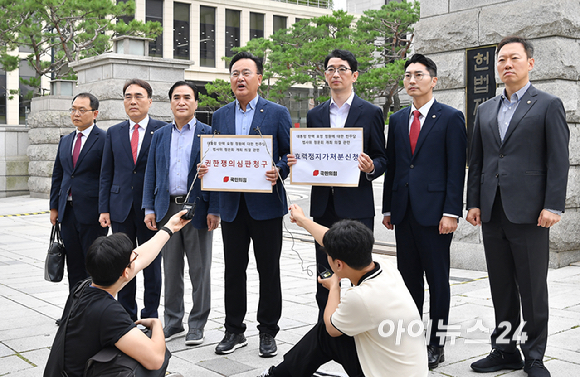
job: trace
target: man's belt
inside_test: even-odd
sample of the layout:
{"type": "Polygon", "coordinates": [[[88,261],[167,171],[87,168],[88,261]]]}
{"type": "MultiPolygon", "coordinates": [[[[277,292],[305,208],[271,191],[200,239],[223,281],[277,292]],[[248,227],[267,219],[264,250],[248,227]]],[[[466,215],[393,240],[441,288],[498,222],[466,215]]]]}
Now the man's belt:
{"type": "Polygon", "coordinates": [[[176,204],[184,204],[186,196],[184,195],[180,195],[178,196],[170,196],[170,201],[176,204]]]}

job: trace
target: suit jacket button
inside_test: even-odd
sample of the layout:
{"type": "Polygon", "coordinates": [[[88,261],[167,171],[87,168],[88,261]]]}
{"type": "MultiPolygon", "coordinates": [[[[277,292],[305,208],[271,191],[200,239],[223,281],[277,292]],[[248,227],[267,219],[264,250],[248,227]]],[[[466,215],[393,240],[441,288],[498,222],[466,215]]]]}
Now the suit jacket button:
{"type": "Polygon", "coordinates": [[[414,167],[414,166],[412,163],[410,166],[410,169],[413,169],[414,167]]]}
{"type": "Polygon", "coordinates": [[[74,178],[74,175],[71,175],[71,178],[74,178]]]}
{"type": "Polygon", "coordinates": [[[500,153],[499,158],[503,158],[504,156],[505,155],[501,154],[500,153]]]}
{"type": "Polygon", "coordinates": [[[136,171],[133,171],[133,174],[136,174],[136,171]]]}
{"type": "Polygon", "coordinates": [[[499,176],[499,174],[496,174],[495,177],[498,178],[499,176]]]}
{"type": "Polygon", "coordinates": [[[409,183],[405,183],[405,186],[408,187],[409,185],[409,183]]]}

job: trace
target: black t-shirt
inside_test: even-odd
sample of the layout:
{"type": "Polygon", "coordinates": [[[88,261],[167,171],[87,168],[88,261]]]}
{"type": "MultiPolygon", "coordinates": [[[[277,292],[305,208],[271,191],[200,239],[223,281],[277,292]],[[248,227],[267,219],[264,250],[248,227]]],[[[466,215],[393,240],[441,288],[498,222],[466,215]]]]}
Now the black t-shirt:
{"type": "Polygon", "coordinates": [[[107,346],[113,346],[123,336],[136,326],[122,305],[107,292],[98,288],[88,286],[84,290],[76,310],[72,312],[68,323],[65,340],[65,346],[64,369],[70,377],[82,377],[87,360],[107,346]]]}

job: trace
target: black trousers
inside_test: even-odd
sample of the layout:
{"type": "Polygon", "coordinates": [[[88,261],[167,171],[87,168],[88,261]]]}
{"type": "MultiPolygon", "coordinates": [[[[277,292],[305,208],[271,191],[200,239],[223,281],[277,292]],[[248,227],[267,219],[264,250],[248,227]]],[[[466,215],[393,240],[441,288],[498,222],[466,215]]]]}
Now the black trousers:
{"type": "Polygon", "coordinates": [[[410,203],[408,203],[406,214],[401,223],[395,226],[395,232],[397,251],[397,266],[413,298],[421,316],[423,312],[424,294],[424,276],[429,286],[429,302],[430,332],[427,340],[429,345],[438,346],[444,346],[450,303],[450,288],[449,284],[450,262],[450,246],[452,239],[452,234],[439,234],[438,226],[423,226],[419,224],[414,216],[410,203]]]}
{"type": "MultiPolygon", "coordinates": [[[[325,212],[321,217],[314,217],[313,220],[319,224],[329,228],[335,223],[344,219],[336,215],[333,195],[330,193],[325,212]]],[[[316,299],[319,310],[318,321],[322,321],[324,312],[328,298],[328,290],[316,280],[317,288],[316,295],[316,299]]],[[[331,270],[327,259],[327,255],[322,246],[315,241],[316,260],[318,273],[324,271],[324,269],[331,270]]],[[[364,224],[372,231],[374,231],[374,217],[368,218],[354,219],[364,224]]]]}
{"type": "Polygon", "coordinates": [[[284,361],[275,367],[272,375],[278,377],[288,377],[286,376],[298,377],[311,376],[322,365],[331,360],[335,361],[342,365],[349,377],[364,377],[358,357],[354,338],[344,335],[337,337],[331,337],[326,330],[325,323],[320,321],[291,349],[284,356],[284,361]]]}
{"type": "Polygon", "coordinates": [[[225,279],[225,290],[224,295],[226,316],[225,321],[226,331],[237,334],[245,331],[246,327],[244,320],[247,309],[246,271],[249,261],[249,244],[252,239],[255,258],[260,281],[258,309],[257,313],[258,329],[261,333],[267,333],[275,337],[279,330],[278,322],[281,316],[282,308],[282,299],[279,262],[282,248],[282,217],[265,220],[256,220],[251,217],[248,210],[242,193],[237,215],[233,222],[221,222],[222,233],[224,245],[225,279]]]}
{"type": "MultiPolygon", "coordinates": [[[[144,286],[144,307],[141,311],[141,318],[158,318],[158,309],[160,301],[162,281],[161,268],[161,254],[159,254],[151,264],[143,270],[144,286]]],[[[147,242],[156,233],[147,228],[144,222],[144,211],[140,208],[133,207],[124,222],[116,222],[112,221],[112,229],[113,233],[121,232],[126,234],[133,243],[134,248],[147,242]]],[[[136,284],[136,278],[130,281],[118,294],[117,299],[123,306],[134,321],[137,320],[136,284]]]]}
{"type": "Polygon", "coordinates": [[[542,359],[545,352],[548,331],[547,329],[549,313],[547,279],[549,259],[549,228],[538,227],[537,224],[516,224],[509,221],[503,209],[499,188],[492,209],[491,221],[482,224],[483,239],[489,278],[495,315],[496,327],[491,336],[492,347],[507,352],[514,352],[517,344],[514,334],[520,323],[520,301],[525,324],[522,329],[528,339],[520,345],[526,359],[542,359]],[[502,325],[506,323],[510,326],[508,330],[502,325]]]}
{"type": "Polygon", "coordinates": [[[98,237],[107,235],[108,229],[101,227],[98,221],[90,225],[79,223],[76,219],[73,208],[73,203],[69,201],[66,206],[61,225],[61,234],[66,251],[66,258],[69,288],[69,292],[79,282],[85,279],[89,276],[85,266],[85,258],[89,248],[98,237]]]}

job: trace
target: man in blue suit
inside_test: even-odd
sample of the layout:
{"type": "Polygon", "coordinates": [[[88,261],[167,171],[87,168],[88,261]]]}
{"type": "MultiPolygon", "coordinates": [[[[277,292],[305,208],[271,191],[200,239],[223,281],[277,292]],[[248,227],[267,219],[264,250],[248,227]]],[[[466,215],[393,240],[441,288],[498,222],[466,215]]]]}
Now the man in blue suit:
{"type": "Polygon", "coordinates": [[[384,184],[383,201],[384,225],[389,229],[395,228],[398,267],[420,313],[423,314],[424,290],[424,274],[428,282],[430,299],[429,312],[431,326],[427,341],[429,367],[434,368],[444,361],[444,344],[450,301],[449,273],[450,267],[450,246],[454,232],[457,228],[458,219],[462,214],[467,139],[464,117],[460,111],[436,101],[433,97],[433,89],[437,82],[437,67],[432,60],[420,54],[414,54],[405,64],[404,86],[407,92],[413,99],[412,105],[395,113],[390,117],[387,142],[387,167],[384,184]]]}
{"type": "Polygon", "coordinates": [[[61,223],[61,233],[66,252],[69,289],[73,288],[79,281],[83,280],[89,276],[85,268],[85,256],[90,246],[96,238],[106,235],[107,231],[99,225],[98,198],[99,176],[106,133],[95,125],[98,113],[99,101],[95,96],[89,93],[80,93],[74,97],[70,111],[72,123],[77,128],[73,132],[61,138],[54,165],[50,195],[50,220],[51,224],[61,223]]]}
{"type": "Polygon", "coordinates": [[[190,224],[187,225],[166,244],[162,251],[165,281],[164,296],[165,303],[164,322],[164,333],[167,341],[185,332],[182,321],[184,316],[184,257],[187,257],[192,291],[193,305],[188,318],[188,332],[185,339],[185,345],[196,345],[204,342],[204,328],[208,318],[211,306],[210,294],[211,290],[210,273],[212,253],[212,232],[219,224],[218,212],[218,208],[210,208],[210,193],[201,191],[200,180],[195,180],[200,159],[200,135],[211,133],[210,127],[194,118],[198,102],[198,94],[194,84],[182,81],[174,83],[169,92],[174,121],[153,134],[145,175],[142,207],[145,211],[145,224],[150,230],[155,231],[166,223],[173,214],[180,211],[186,201],[195,205],[195,214],[190,224]]]}
{"type": "MultiPolygon", "coordinates": [[[[133,79],[125,83],[123,90],[125,111],[130,119],[110,127],[107,131],[103,155],[99,193],[99,221],[102,227],[112,227],[113,233],[123,232],[132,240],[134,248],[147,242],[155,233],[147,228],[144,222],[144,212],[141,207],[143,192],[143,183],[151,139],[154,132],[167,123],[152,119],[147,115],[152,102],[152,88],[148,82],[138,79],[133,79]]],[[[159,254],[151,264],[143,270],[144,282],[144,307],[141,312],[141,318],[158,318],[158,308],[160,300],[162,280],[161,273],[161,255],[159,254]]],[[[132,279],[118,294],[118,300],[128,312],[133,321],[137,321],[136,279],[132,279]]]]}
{"type": "Polygon", "coordinates": [[[225,135],[273,135],[272,167],[264,178],[272,183],[272,193],[219,192],[219,208],[224,246],[225,268],[225,336],[216,348],[216,353],[221,354],[231,353],[237,348],[247,345],[244,320],[247,304],[246,279],[246,271],[249,260],[249,242],[253,241],[255,258],[260,279],[260,291],[257,317],[260,336],[259,356],[270,357],[277,355],[277,346],[274,338],[279,330],[278,321],[281,316],[282,302],[279,261],[282,245],[282,220],[288,209],[285,190],[280,179],[285,179],[289,172],[287,157],[289,150],[289,131],[291,127],[291,119],[288,110],[284,107],[261,98],[258,94],[258,89],[262,79],[263,66],[261,60],[249,53],[242,52],[233,57],[229,66],[231,86],[237,100],[215,111],[212,121],[213,132],[225,135]]]}
{"type": "MultiPolygon", "coordinates": [[[[353,90],[353,85],[359,76],[357,59],[350,51],[336,49],[325,57],[325,78],[330,88],[331,99],[310,110],[307,115],[307,127],[343,128],[348,127],[356,127],[363,128],[363,151],[358,160],[360,172],[358,187],[313,186],[311,191],[310,214],[317,223],[329,228],[335,223],[343,219],[353,219],[363,223],[370,229],[374,229],[375,208],[372,185],[372,181],[384,173],[386,166],[384,123],[384,118],[380,108],[358,97],[353,90]]],[[[322,284],[317,283],[316,299],[319,309],[319,320],[322,320],[329,292],[322,284]]],[[[317,265],[319,270],[330,269],[325,251],[320,244],[315,243],[317,265]]],[[[288,161],[290,165],[297,162],[292,154],[288,161]]]]}

